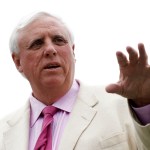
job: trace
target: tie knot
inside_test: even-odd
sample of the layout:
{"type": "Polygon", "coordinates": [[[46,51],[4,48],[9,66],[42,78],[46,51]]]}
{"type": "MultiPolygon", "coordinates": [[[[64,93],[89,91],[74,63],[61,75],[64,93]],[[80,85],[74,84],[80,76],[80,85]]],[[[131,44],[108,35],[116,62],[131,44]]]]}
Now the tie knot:
{"type": "Polygon", "coordinates": [[[47,106],[43,109],[42,113],[45,117],[45,115],[49,115],[53,116],[58,110],[59,109],[53,106],[47,106]]]}

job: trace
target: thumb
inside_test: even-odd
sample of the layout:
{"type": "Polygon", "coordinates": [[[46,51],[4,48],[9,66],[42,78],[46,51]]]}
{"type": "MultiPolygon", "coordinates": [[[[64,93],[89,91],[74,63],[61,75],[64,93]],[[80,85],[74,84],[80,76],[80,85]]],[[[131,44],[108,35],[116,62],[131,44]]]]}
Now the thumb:
{"type": "Polygon", "coordinates": [[[120,86],[117,84],[110,84],[105,87],[106,92],[111,93],[121,94],[120,93],[120,86]]]}

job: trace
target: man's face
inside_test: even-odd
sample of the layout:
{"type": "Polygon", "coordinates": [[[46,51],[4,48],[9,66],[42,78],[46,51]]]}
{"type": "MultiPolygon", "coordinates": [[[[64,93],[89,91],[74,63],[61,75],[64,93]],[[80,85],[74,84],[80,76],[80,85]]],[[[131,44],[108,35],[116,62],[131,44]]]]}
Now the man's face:
{"type": "Polygon", "coordinates": [[[18,40],[19,54],[13,54],[13,59],[19,71],[24,74],[29,81],[33,90],[35,89],[46,88],[57,88],[65,86],[70,86],[72,83],[74,76],[74,67],[75,63],[74,54],[74,45],[71,44],[69,36],[67,31],[61,23],[55,19],[50,17],[44,17],[42,18],[37,20],[31,23],[26,27],[19,32],[18,40]]]}

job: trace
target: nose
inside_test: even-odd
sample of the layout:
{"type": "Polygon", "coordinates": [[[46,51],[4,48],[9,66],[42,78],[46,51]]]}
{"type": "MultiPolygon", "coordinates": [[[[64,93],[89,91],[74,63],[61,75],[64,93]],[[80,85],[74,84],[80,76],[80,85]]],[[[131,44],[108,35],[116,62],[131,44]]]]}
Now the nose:
{"type": "Polygon", "coordinates": [[[56,56],[57,52],[54,45],[50,40],[48,43],[47,41],[44,51],[44,56],[47,57],[51,57],[56,56]]]}

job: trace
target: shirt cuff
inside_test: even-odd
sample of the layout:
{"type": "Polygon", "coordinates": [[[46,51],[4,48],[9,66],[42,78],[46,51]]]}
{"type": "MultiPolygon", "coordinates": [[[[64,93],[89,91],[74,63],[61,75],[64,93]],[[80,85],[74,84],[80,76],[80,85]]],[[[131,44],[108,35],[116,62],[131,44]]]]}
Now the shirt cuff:
{"type": "Polygon", "coordinates": [[[144,125],[146,125],[150,123],[150,104],[142,107],[135,108],[137,107],[135,107],[131,106],[134,111],[136,114],[136,115],[141,123],[144,125]]]}

